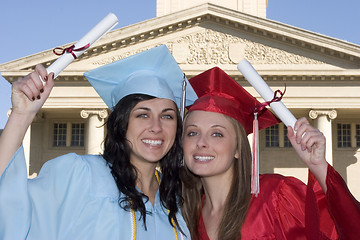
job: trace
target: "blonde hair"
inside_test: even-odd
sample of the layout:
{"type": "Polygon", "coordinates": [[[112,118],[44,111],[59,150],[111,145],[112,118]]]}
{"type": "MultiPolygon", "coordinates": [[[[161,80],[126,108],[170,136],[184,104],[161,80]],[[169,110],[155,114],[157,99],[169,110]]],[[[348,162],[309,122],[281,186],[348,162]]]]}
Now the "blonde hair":
{"type": "MultiPolygon", "coordinates": [[[[224,115],[235,128],[237,144],[237,149],[239,153],[239,159],[234,160],[234,172],[229,193],[228,194],[224,209],[224,213],[218,228],[218,239],[227,240],[241,239],[241,228],[245,220],[251,197],[251,153],[249,143],[244,129],[240,123],[234,119],[225,115],[224,115]]],[[[184,205],[182,209],[183,215],[191,234],[191,239],[199,239],[198,226],[199,218],[202,205],[202,197],[204,194],[204,190],[199,176],[193,174],[185,165],[181,172],[181,176],[183,183],[183,193],[184,205]]],[[[184,120],[184,124],[187,118],[191,112],[187,114],[184,120]]]]}

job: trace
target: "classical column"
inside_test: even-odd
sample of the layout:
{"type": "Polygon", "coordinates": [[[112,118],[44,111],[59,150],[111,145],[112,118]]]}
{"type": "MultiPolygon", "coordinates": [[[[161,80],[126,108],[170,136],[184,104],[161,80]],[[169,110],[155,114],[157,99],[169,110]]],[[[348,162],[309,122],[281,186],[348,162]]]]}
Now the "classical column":
{"type": "Polygon", "coordinates": [[[27,175],[29,176],[30,158],[31,139],[31,125],[30,125],[27,130],[23,140],[23,146],[25,158],[27,169],[27,175]]]}
{"type": "Polygon", "coordinates": [[[324,135],[326,138],[326,159],[330,165],[333,165],[332,150],[332,120],[334,120],[337,116],[337,111],[335,110],[311,110],[309,113],[310,118],[315,120],[315,127],[319,129],[324,135]]]}
{"type": "Polygon", "coordinates": [[[253,135],[254,135],[252,132],[250,135],[249,133],[247,137],[250,145],[250,148],[253,155],[253,150],[252,146],[253,140],[253,135]]]}
{"type": "Polygon", "coordinates": [[[87,119],[88,119],[86,131],[85,142],[86,152],[89,154],[99,154],[103,152],[102,148],[101,146],[104,139],[104,130],[103,123],[104,125],[104,120],[108,115],[108,113],[106,109],[97,109],[93,110],[82,110],[80,114],[82,118],[87,119]]]}

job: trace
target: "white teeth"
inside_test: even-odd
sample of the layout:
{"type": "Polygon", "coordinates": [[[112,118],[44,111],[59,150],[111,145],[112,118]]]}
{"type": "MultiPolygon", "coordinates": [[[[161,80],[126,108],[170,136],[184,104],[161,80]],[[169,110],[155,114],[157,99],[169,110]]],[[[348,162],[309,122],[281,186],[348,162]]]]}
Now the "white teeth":
{"type": "Polygon", "coordinates": [[[208,161],[214,159],[214,157],[210,156],[194,156],[195,159],[201,161],[208,161]]]}
{"type": "Polygon", "coordinates": [[[150,145],[161,145],[162,143],[162,141],[160,140],[142,140],[142,142],[150,145]]]}

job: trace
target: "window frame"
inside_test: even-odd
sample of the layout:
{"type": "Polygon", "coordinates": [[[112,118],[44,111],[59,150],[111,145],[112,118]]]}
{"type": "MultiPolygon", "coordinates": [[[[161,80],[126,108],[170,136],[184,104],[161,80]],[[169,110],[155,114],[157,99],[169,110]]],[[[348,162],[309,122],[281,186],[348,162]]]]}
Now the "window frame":
{"type": "MultiPolygon", "coordinates": [[[[337,150],[344,150],[344,151],[348,150],[352,150],[357,149],[357,151],[360,151],[360,146],[357,146],[356,131],[356,126],[358,125],[360,129],[360,122],[357,120],[348,120],[346,121],[337,121],[333,123],[333,148],[337,150]],[[348,147],[339,147],[338,142],[338,127],[337,129],[338,124],[350,124],[350,146],[348,147]]],[[[360,134],[358,137],[360,138],[360,134]]]]}
{"type": "Polygon", "coordinates": [[[68,129],[68,125],[66,122],[62,121],[57,121],[59,122],[54,122],[52,125],[52,137],[51,146],[55,148],[57,148],[66,147],[67,143],[68,129]],[[64,143],[64,139],[59,140],[61,139],[59,138],[63,138],[64,135],[65,137],[65,145],[61,144],[60,146],[59,143],[64,143]],[[66,127],[65,132],[65,134],[63,134],[63,129],[64,129],[63,125],[66,127]],[[55,140],[55,135],[57,136],[55,140]],[[57,145],[55,145],[55,143],[56,141],[57,145]],[[57,129],[57,132],[56,130],[54,129],[57,129]],[[57,124],[57,128],[56,126],[57,124]],[[56,133],[54,132],[56,131],[56,133]],[[60,132],[61,130],[61,134],[60,132]]]}
{"type": "Polygon", "coordinates": [[[86,145],[86,141],[87,131],[86,133],[87,126],[86,122],[76,119],[55,119],[49,122],[49,134],[49,149],[54,150],[64,150],[68,149],[77,150],[85,150],[86,145]],[[55,146],[53,145],[54,133],[54,125],[61,123],[66,123],[67,127],[66,136],[66,146],[55,146]],[[72,124],[84,124],[84,146],[71,146],[72,136],[72,124]]]}
{"type": "MultiPolygon", "coordinates": [[[[286,138],[287,140],[286,132],[287,128],[282,122],[277,124],[278,126],[278,140],[279,145],[277,146],[266,146],[266,140],[267,136],[266,133],[266,129],[263,130],[262,139],[260,139],[262,145],[265,150],[280,150],[278,149],[287,150],[291,150],[292,148],[292,146],[290,142],[289,141],[289,146],[285,146],[286,138]]],[[[275,124],[274,126],[276,126],[275,124]]]]}

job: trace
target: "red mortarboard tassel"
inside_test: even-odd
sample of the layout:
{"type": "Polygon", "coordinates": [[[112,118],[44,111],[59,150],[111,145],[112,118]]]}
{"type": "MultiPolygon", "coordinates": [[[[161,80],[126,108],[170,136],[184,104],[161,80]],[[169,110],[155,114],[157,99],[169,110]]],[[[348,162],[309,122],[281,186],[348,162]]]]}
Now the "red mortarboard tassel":
{"type": "Polygon", "coordinates": [[[252,165],[251,186],[251,193],[256,195],[254,196],[256,196],[260,193],[259,176],[259,130],[258,115],[262,114],[266,108],[266,106],[268,106],[273,102],[277,102],[281,100],[286,91],[286,84],[284,92],[279,91],[281,90],[275,90],[273,99],[267,102],[261,103],[260,105],[256,106],[254,110],[253,131],[252,153],[252,165]],[[278,97],[277,95],[279,92],[280,96],[278,97]]]}
{"type": "Polygon", "coordinates": [[[257,116],[257,113],[254,113],[253,128],[253,134],[252,151],[253,149],[252,158],[252,165],[251,184],[251,194],[255,194],[256,197],[259,193],[260,192],[259,179],[259,128],[257,116]]]}

